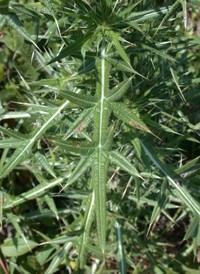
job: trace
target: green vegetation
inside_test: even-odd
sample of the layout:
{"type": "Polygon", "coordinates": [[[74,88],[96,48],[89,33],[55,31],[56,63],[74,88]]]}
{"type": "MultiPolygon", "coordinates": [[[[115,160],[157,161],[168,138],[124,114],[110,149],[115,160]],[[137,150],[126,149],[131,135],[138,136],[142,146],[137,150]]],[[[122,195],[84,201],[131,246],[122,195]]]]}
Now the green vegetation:
{"type": "Polygon", "coordinates": [[[0,0],[0,95],[1,105],[0,148],[1,152],[0,169],[1,188],[0,193],[0,242],[0,273],[45,273],[148,273],[165,274],[198,273],[200,269],[198,264],[199,256],[200,232],[199,144],[199,124],[200,84],[198,20],[199,1],[187,1],[109,0],[72,0],[10,1],[0,0]]]}

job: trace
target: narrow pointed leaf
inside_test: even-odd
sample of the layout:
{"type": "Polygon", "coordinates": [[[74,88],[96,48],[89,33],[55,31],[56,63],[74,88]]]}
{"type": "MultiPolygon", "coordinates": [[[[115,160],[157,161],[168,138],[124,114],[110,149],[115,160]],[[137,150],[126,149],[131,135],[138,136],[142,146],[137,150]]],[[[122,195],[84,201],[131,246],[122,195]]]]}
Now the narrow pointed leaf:
{"type": "Polygon", "coordinates": [[[30,251],[31,249],[31,247],[30,247],[27,239],[24,234],[24,232],[23,232],[21,227],[18,222],[19,222],[19,220],[17,216],[11,213],[10,213],[6,215],[8,219],[15,229],[20,237],[21,238],[25,241],[24,242],[27,246],[30,251]]]}
{"type": "Polygon", "coordinates": [[[199,215],[200,215],[200,206],[198,202],[192,197],[186,188],[182,187],[176,179],[173,179],[173,174],[167,169],[166,165],[163,164],[157,156],[156,154],[150,146],[145,142],[145,143],[141,141],[141,144],[146,154],[149,158],[161,172],[165,175],[169,182],[175,189],[173,192],[175,194],[181,199],[183,203],[187,205],[190,209],[193,212],[199,215]]]}
{"type": "Polygon", "coordinates": [[[92,118],[94,109],[92,108],[88,109],[85,109],[79,116],[69,127],[63,138],[63,140],[66,140],[74,133],[80,134],[88,124],[91,120],[92,118]]]}
{"type": "Polygon", "coordinates": [[[127,21],[131,21],[138,22],[143,21],[150,20],[156,17],[159,17],[166,14],[168,15],[171,10],[172,10],[172,6],[167,6],[169,7],[158,8],[160,9],[148,10],[136,12],[134,12],[125,19],[127,21]]]}
{"type": "Polygon", "coordinates": [[[96,99],[94,97],[86,95],[84,95],[76,93],[73,92],[60,90],[59,92],[63,97],[67,99],[71,102],[82,107],[94,107],[96,103],[96,99]]]}
{"type": "Polygon", "coordinates": [[[123,170],[127,172],[131,175],[135,177],[137,177],[143,179],[139,172],[137,170],[127,159],[128,158],[126,158],[117,152],[115,151],[111,151],[109,154],[111,162],[112,162],[122,169],[123,170]]]}
{"type": "Polygon", "coordinates": [[[152,53],[154,53],[159,56],[173,63],[175,62],[175,58],[174,60],[172,57],[162,50],[158,49],[148,45],[144,44],[140,45],[143,46],[141,47],[151,52],[152,53]]]}
{"type": "Polygon", "coordinates": [[[5,148],[3,149],[8,148],[16,148],[23,145],[23,141],[19,139],[16,139],[11,137],[11,138],[0,140],[0,148],[5,148]]]}
{"type": "Polygon", "coordinates": [[[23,142],[21,146],[17,149],[15,151],[9,159],[3,166],[1,169],[0,178],[5,178],[15,167],[28,158],[29,158],[30,148],[28,146],[28,141],[24,142],[23,142]]]}
{"type": "Polygon", "coordinates": [[[130,62],[129,58],[124,49],[121,45],[119,41],[119,36],[120,38],[119,34],[112,31],[110,31],[106,33],[108,34],[110,38],[118,53],[125,62],[130,65],[131,68],[130,62]]]}
{"type": "Polygon", "coordinates": [[[183,240],[186,241],[191,238],[193,238],[197,236],[198,227],[200,222],[199,216],[197,215],[195,215],[192,220],[188,228],[183,240]]]}
{"type": "Polygon", "coordinates": [[[109,164],[109,160],[108,153],[104,152],[99,148],[98,148],[92,156],[92,179],[93,187],[95,195],[96,220],[97,224],[97,228],[99,239],[99,243],[103,254],[105,252],[106,232],[106,191],[107,177],[109,164]]]}
{"type": "Polygon", "coordinates": [[[6,135],[7,136],[15,138],[16,140],[19,139],[26,141],[27,135],[23,134],[20,133],[11,129],[3,128],[5,127],[0,126],[0,131],[6,135]]]}
{"type": "Polygon", "coordinates": [[[87,255],[87,246],[89,242],[90,244],[90,232],[92,224],[94,220],[95,214],[95,196],[94,191],[93,193],[89,195],[88,200],[87,207],[85,212],[84,221],[84,229],[83,233],[79,242],[79,259],[80,269],[83,269],[86,263],[87,255]]]}
{"type": "Polygon", "coordinates": [[[158,200],[155,207],[154,207],[151,217],[150,224],[148,229],[148,233],[149,232],[153,224],[158,218],[162,210],[165,206],[168,198],[166,194],[167,187],[167,183],[165,182],[164,182],[161,188],[161,190],[159,194],[158,200]]]}
{"type": "Polygon", "coordinates": [[[12,112],[8,112],[0,116],[0,122],[1,120],[10,119],[18,119],[25,118],[29,118],[31,117],[29,113],[24,112],[20,112],[14,111],[12,112]]]}
{"type": "Polygon", "coordinates": [[[3,206],[4,198],[3,193],[4,192],[0,191],[0,232],[2,230],[2,226],[3,216],[3,206]]]}
{"type": "Polygon", "coordinates": [[[81,178],[81,177],[90,166],[91,164],[92,158],[89,154],[89,156],[85,156],[81,157],[81,158],[78,164],[71,174],[68,180],[62,190],[66,188],[68,186],[73,183],[78,179],[81,178]]]}
{"type": "Polygon", "coordinates": [[[124,61],[120,59],[120,60],[107,57],[106,56],[106,61],[112,65],[118,70],[120,71],[129,72],[129,73],[138,75],[143,78],[146,79],[148,79],[143,75],[141,74],[132,67],[131,65],[124,61]]]}
{"type": "Polygon", "coordinates": [[[74,141],[67,141],[56,139],[54,140],[50,140],[57,145],[65,149],[66,149],[66,153],[76,153],[82,155],[91,155],[96,147],[94,143],[84,142],[74,139],[74,141]]]}
{"type": "Polygon", "coordinates": [[[174,81],[177,87],[184,102],[186,102],[186,100],[181,89],[178,81],[178,77],[174,69],[173,70],[171,66],[170,68],[170,71],[172,75],[174,81]]]}
{"type": "Polygon", "coordinates": [[[91,163],[91,157],[82,157],[80,161],[77,166],[71,174],[67,173],[64,176],[57,179],[49,182],[43,182],[38,185],[30,190],[18,196],[13,199],[9,199],[4,203],[3,207],[4,209],[8,209],[16,206],[28,201],[29,200],[35,199],[45,194],[49,190],[54,187],[58,185],[60,185],[68,178],[69,178],[65,184],[65,185],[62,190],[74,182],[83,175],[83,173],[87,170],[91,163]]]}
{"type": "Polygon", "coordinates": [[[125,104],[119,103],[112,103],[112,109],[116,117],[129,125],[131,125],[130,126],[143,131],[146,132],[147,132],[155,136],[148,128],[145,124],[139,117],[137,112],[135,112],[135,113],[127,108],[125,104]]]}
{"type": "Polygon", "coordinates": [[[30,42],[39,50],[40,50],[37,45],[32,39],[30,35],[27,33],[22,24],[18,16],[14,13],[9,13],[7,21],[10,26],[16,29],[16,31],[24,37],[24,39],[25,39],[30,42]]]}
{"type": "Polygon", "coordinates": [[[117,238],[118,248],[119,264],[120,274],[126,274],[127,272],[126,266],[125,257],[123,250],[123,244],[122,231],[122,227],[118,221],[115,222],[115,223],[117,238]]]}
{"type": "Polygon", "coordinates": [[[57,268],[64,259],[66,255],[69,251],[73,245],[73,243],[71,242],[69,242],[65,244],[64,247],[62,247],[59,251],[53,258],[53,259],[48,267],[44,273],[45,274],[51,274],[55,273],[55,272],[57,268]]]}
{"type": "Polygon", "coordinates": [[[46,170],[48,174],[49,174],[53,177],[56,178],[56,176],[53,170],[51,165],[49,163],[46,157],[39,151],[37,152],[36,152],[34,156],[36,160],[39,164],[40,166],[44,168],[44,170],[46,170]]]}
{"type": "Polygon", "coordinates": [[[45,122],[33,135],[29,140],[24,141],[23,146],[22,146],[16,150],[7,163],[3,166],[0,174],[0,178],[4,178],[5,177],[18,165],[25,159],[27,158],[28,154],[30,151],[35,142],[46,132],[46,130],[52,126],[53,123],[54,125],[55,119],[59,118],[62,111],[69,103],[69,101],[65,101],[60,107],[55,110],[54,110],[53,114],[52,114],[48,116],[46,121],[45,122]]]}
{"type": "Polygon", "coordinates": [[[123,81],[124,82],[119,83],[119,85],[115,87],[111,90],[110,91],[108,97],[107,97],[110,102],[118,100],[125,94],[130,87],[131,86],[131,82],[132,78],[130,78],[123,81]]]}
{"type": "Polygon", "coordinates": [[[47,191],[56,186],[59,185],[70,176],[69,172],[68,174],[55,180],[53,180],[49,182],[44,182],[34,187],[30,190],[21,194],[21,195],[14,197],[14,199],[7,199],[7,201],[3,204],[3,208],[6,209],[8,209],[16,206],[26,202],[30,200],[35,199],[45,194],[47,191]]]}
{"type": "Polygon", "coordinates": [[[59,218],[58,211],[55,203],[53,198],[48,195],[46,195],[45,194],[44,199],[50,209],[55,215],[58,220],[59,218]]]}
{"type": "Polygon", "coordinates": [[[183,173],[187,172],[188,171],[192,168],[194,167],[194,168],[196,167],[198,162],[199,162],[200,158],[200,156],[196,157],[196,158],[189,161],[185,164],[177,169],[176,168],[176,173],[180,174],[183,173]]]}
{"type": "Polygon", "coordinates": [[[69,56],[71,56],[76,53],[80,53],[81,49],[81,48],[84,44],[85,43],[92,38],[93,34],[92,33],[88,33],[85,37],[82,37],[78,39],[72,44],[67,47],[63,48],[58,55],[59,56],[54,57],[48,64],[48,65],[57,61],[59,61],[63,58],[69,56]]]}

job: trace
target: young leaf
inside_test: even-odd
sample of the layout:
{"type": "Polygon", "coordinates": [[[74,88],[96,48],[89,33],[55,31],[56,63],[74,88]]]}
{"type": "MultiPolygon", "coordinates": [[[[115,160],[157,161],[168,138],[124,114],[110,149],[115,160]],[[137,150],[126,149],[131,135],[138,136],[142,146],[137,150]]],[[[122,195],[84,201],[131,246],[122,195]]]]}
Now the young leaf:
{"type": "Polygon", "coordinates": [[[63,48],[56,57],[54,57],[49,63],[48,61],[48,65],[53,63],[57,61],[59,61],[63,58],[68,57],[66,56],[71,56],[76,53],[80,53],[82,45],[87,42],[93,37],[94,34],[91,32],[88,33],[84,36],[86,37],[81,37],[78,39],[72,44],[67,47],[63,48]]]}
{"type": "Polygon", "coordinates": [[[107,34],[110,38],[112,42],[112,43],[115,47],[118,53],[125,62],[131,67],[130,62],[130,60],[124,49],[121,45],[119,41],[120,34],[119,36],[119,34],[114,32],[115,31],[108,31],[107,34]]]}

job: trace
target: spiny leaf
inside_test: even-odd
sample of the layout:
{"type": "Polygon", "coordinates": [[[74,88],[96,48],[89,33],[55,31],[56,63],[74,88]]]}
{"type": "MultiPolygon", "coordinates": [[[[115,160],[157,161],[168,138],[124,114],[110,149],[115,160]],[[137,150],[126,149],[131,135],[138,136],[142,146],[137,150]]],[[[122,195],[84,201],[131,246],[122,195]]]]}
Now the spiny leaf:
{"type": "Polygon", "coordinates": [[[1,171],[0,178],[4,178],[18,165],[30,156],[30,147],[28,146],[29,142],[28,141],[24,141],[19,148],[18,147],[9,159],[3,166],[1,169],[1,171]]]}
{"type": "Polygon", "coordinates": [[[3,149],[8,148],[16,148],[22,145],[23,145],[23,141],[19,139],[16,139],[11,137],[11,138],[0,140],[0,148],[5,148],[3,149]]]}
{"type": "Polygon", "coordinates": [[[80,139],[75,139],[72,141],[66,141],[58,139],[53,139],[55,140],[50,140],[52,141],[57,145],[62,147],[63,148],[67,150],[66,153],[76,153],[82,155],[91,155],[96,147],[96,145],[94,143],[90,142],[85,142],[78,140],[80,139]]]}
{"type": "Polygon", "coordinates": [[[119,36],[119,34],[112,31],[108,31],[107,34],[110,38],[118,53],[125,62],[131,67],[129,58],[124,49],[121,45],[119,41],[120,34],[119,36]]]}
{"type": "Polygon", "coordinates": [[[106,188],[107,178],[109,163],[109,158],[108,153],[104,152],[103,152],[101,148],[97,148],[93,155],[92,156],[92,161],[91,165],[92,169],[92,182],[95,195],[95,202],[97,229],[99,240],[99,242],[103,255],[105,251],[106,233],[106,188]]]}
{"type": "Polygon", "coordinates": [[[82,112],[74,122],[72,122],[68,129],[63,138],[63,140],[66,140],[74,133],[80,134],[91,120],[93,115],[94,109],[95,108],[90,108],[82,111],[82,112]]]}
{"type": "Polygon", "coordinates": [[[159,17],[163,15],[167,14],[172,10],[172,6],[167,6],[169,7],[164,7],[157,9],[148,10],[136,12],[131,13],[130,15],[126,17],[125,21],[131,21],[138,22],[142,21],[151,20],[155,18],[155,17],[159,17]]]}
{"type": "Polygon", "coordinates": [[[0,131],[6,135],[7,136],[13,137],[13,138],[17,140],[17,139],[21,139],[23,142],[23,140],[26,141],[28,135],[24,134],[21,133],[13,130],[9,128],[8,129],[1,126],[0,127],[0,131]]]}
{"type": "Polygon", "coordinates": [[[134,166],[122,155],[115,151],[111,151],[109,154],[111,162],[115,163],[115,164],[123,170],[127,172],[131,175],[135,177],[137,177],[143,179],[142,177],[134,166]]]}
{"type": "Polygon", "coordinates": [[[0,117],[0,122],[1,120],[10,119],[17,119],[26,118],[30,118],[30,114],[25,112],[20,112],[14,111],[16,112],[8,112],[4,114],[3,113],[0,117]]]}
{"type": "Polygon", "coordinates": [[[40,50],[37,45],[32,39],[30,35],[27,33],[22,24],[18,16],[16,15],[18,14],[12,13],[10,12],[7,16],[7,22],[11,27],[15,28],[17,32],[23,36],[24,38],[25,39],[30,42],[39,50],[40,50]]]}
{"type": "Polygon", "coordinates": [[[158,200],[153,210],[151,217],[150,223],[147,234],[148,234],[153,224],[158,218],[162,210],[165,206],[168,198],[168,195],[166,195],[167,189],[167,185],[166,181],[162,184],[161,189],[161,190],[159,194],[158,200]]]}
{"type": "Polygon", "coordinates": [[[27,158],[28,154],[30,151],[35,142],[40,138],[48,128],[52,126],[52,122],[54,125],[55,119],[57,119],[60,115],[61,111],[68,105],[69,101],[65,101],[60,107],[55,110],[54,110],[53,114],[48,116],[46,121],[45,122],[33,135],[29,140],[24,141],[22,146],[17,149],[16,150],[5,165],[3,166],[1,171],[0,178],[4,178],[5,177],[18,165],[25,159],[27,158]]]}
{"type": "Polygon", "coordinates": [[[190,194],[186,188],[182,187],[176,179],[173,179],[174,175],[174,174],[169,171],[166,166],[162,163],[148,143],[146,141],[145,143],[141,141],[141,144],[146,154],[149,158],[161,172],[165,175],[169,182],[175,189],[173,192],[175,194],[182,200],[182,202],[186,204],[192,211],[193,212],[199,215],[200,215],[200,206],[198,202],[194,200],[194,199],[190,194]]]}
{"type": "Polygon", "coordinates": [[[180,167],[177,169],[176,168],[176,173],[180,174],[183,173],[187,172],[188,171],[192,168],[194,167],[195,168],[200,159],[200,156],[196,157],[196,158],[189,161],[184,165],[180,167]]]}
{"type": "Polygon", "coordinates": [[[172,6],[170,6],[167,12],[166,13],[166,14],[162,20],[156,31],[156,33],[157,33],[167,19],[169,19],[173,14],[177,13],[178,6],[180,5],[180,0],[178,0],[174,2],[172,6]]]}
{"type": "Polygon", "coordinates": [[[108,97],[107,97],[110,102],[115,101],[120,99],[130,87],[131,86],[131,82],[132,78],[131,78],[124,80],[125,81],[119,83],[119,85],[118,85],[112,89],[110,91],[108,97]]]}
{"type": "Polygon", "coordinates": [[[38,161],[38,164],[42,166],[48,173],[49,174],[53,177],[56,178],[56,176],[52,168],[44,154],[39,151],[38,151],[34,154],[34,159],[35,157],[36,161],[38,161]]]}
{"type": "MultiPolygon", "coordinates": [[[[155,136],[148,128],[143,121],[139,118],[139,114],[136,112],[131,111],[127,108],[125,104],[119,103],[111,103],[112,109],[116,117],[129,125],[131,125],[130,126],[143,131],[146,132],[147,132],[155,136]]],[[[157,135],[156,137],[158,138],[157,135]]]]}
{"type": "Polygon", "coordinates": [[[55,203],[53,198],[51,197],[47,194],[44,196],[44,199],[50,209],[55,215],[58,221],[59,218],[58,211],[55,203]]]}
{"type": "Polygon", "coordinates": [[[96,97],[101,100],[101,98],[106,97],[109,92],[109,76],[111,67],[109,63],[107,61],[106,63],[107,54],[106,49],[105,42],[103,39],[102,44],[102,46],[100,58],[97,59],[96,64],[97,79],[96,86],[96,97]]]}
{"type": "Polygon", "coordinates": [[[7,199],[3,206],[4,209],[8,209],[28,201],[29,200],[35,199],[43,195],[50,189],[58,185],[60,185],[68,178],[69,178],[62,190],[64,189],[75,181],[82,176],[85,171],[87,170],[91,163],[91,157],[87,156],[89,157],[82,157],[78,164],[72,173],[67,172],[64,176],[52,181],[48,182],[45,181],[28,191],[23,193],[20,195],[11,199],[7,199]]]}
{"type": "Polygon", "coordinates": [[[81,177],[84,173],[90,166],[91,164],[92,158],[89,154],[89,156],[82,156],[78,164],[71,174],[67,182],[63,188],[62,189],[62,190],[66,188],[68,186],[74,182],[79,178],[81,178],[81,177]]]}
{"type": "Polygon", "coordinates": [[[145,78],[144,76],[143,76],[132,68],[131,66],[124,61],[120,59],[120,60],[108,57],[106,57],[105,61],[106,59],[106,63],[107,62],[115,67],[117,70],[126,72],[134,74],[136,74],[145,78]]]}
{"type": "Polygon", "coordinates": [[[92,97],[93,96],[83,95],[78,93],[74,93],[74,92],[60,90],[59,92],[63,97],[67,99],[71,102],[82,107],[90,107],[95,106],[96,102],[96,98],[92,97]]]}
{"type": "Polygon", "coordinates": [[[150,46],[145,44],[141,44],[141,47],[148,50],[149,51],[156,54],[157,55],[163,58],[164,58],[169,61],[173,63],[175,62],[175,59],[174,59],[169,55],[165,52],[152,46],[150,46]]]}
{"type": "Polygon", "coordinates": [[[5,209],[9,209],[16,206],[33,199],[35,199],[43,195],[50,189],[58,185],[59,185],[71,175],[68,172],[66,175],[55,180],[53,180],[49,182],[44,182],[34,187],[30,190],[21,194],[21,195],[15,197],[11,199],[7,199],[4,204],[3,207],[5,209]]]}
{"type": "Polygon", "coordinates": [[[66,56],[71,56],[76,53],[80,53],[81,48],[83,45],[85,43],[92,38],[94,34],[91,31],[84,36],[86,37],[82,37],[78,39],[72,44],[62,49],[57,56],[52,59],[47,65],[51,64],[57,61],[59,61],[63,58],[68,57],[66,56]]]}

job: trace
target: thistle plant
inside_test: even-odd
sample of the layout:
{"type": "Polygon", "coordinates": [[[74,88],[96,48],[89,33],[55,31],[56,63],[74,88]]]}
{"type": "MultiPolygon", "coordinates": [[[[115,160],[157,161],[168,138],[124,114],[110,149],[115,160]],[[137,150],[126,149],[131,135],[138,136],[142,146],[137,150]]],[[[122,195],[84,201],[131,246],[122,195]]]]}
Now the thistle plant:
{"type": "Polygon", "coordinates": [[[40,2],[25,1],[21,4],[12,1],[1,17],[5,31],[12,26],[32,47],[33,68],[42,71],[35,81],[28,77],[17,68],[20,89],[24,95],[21,101],[14,97],[12,104],[15,111],[6,110],[2,105],[2,121],[0,146],[3,151],[0,164],[1,190],[1,220],[4,226],[11,224],[13,230],[11,238],[5,237],[1,250],[10,273],[30,273],[34,270],[38,273],[84,273],[103,273],[110,268],[113,273],[127,273],[128,270],[143,271],[134,261],[136,251],[144,255],[149,263],[147,273],[164,273],[171,268],[169,258],[164,267],[159,262],[159,247],[149,247],[151,240],[155,243],[153,230],[162,214],[171,224],[192,216],[191,225],[182,234],[185,241],[193,237],[193,251],[197,254],[200,209],[199,204],[191,194],[188,181],[196,176],[199,158],[191,159],[181,166],[177,165],[184,154],[181,148],[181,141],[199,142],[196,138],[198,124],[193,124],[183,116],[177,106],[185,105],[189,97],[189,80],[180,78],[181,73],[187,75],[187,40],[178,41],[177,35],[183,33],[181,26],[187,23],[186,1],[167,1],[162,7],[155,1],[113,1],[109,0],[93,1],[75,0],[70,2],[45,0],[40,2]],[[30,265],[30,257],[37,262],[36,266],[30,265]],[[192,130],[184,132],[183,123],[186,128],[192,130]],[[154,210],[147,210],[146,204],[154,210]],[[31,17],[33,26],[27,19],[31,17]],[[146,219],[148,226],[144,225],[146,219]]]}

